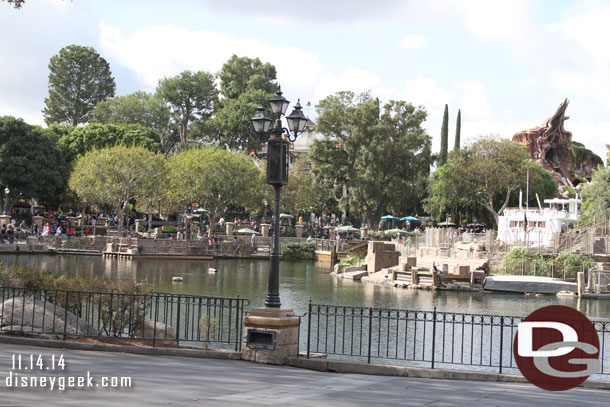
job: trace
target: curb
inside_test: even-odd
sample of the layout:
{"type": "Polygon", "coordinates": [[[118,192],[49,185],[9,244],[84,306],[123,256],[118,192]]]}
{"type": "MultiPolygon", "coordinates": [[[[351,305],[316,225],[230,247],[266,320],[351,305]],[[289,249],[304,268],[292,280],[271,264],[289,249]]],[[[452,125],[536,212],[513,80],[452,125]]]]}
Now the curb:
{"type": "MultiPolygon", "coordinates": [[[[315,359],[307,359],[303,357],[291,357],[287,359],[286,364],[293,367],[302,368],[322,372],[346,373],[406,377],[432,379],[482,381],[493,382],[522,383],[526,384],[530,383],[523,376],[485,372],[479,372],[443,369],[436,369],[361,363],[317,358],[315,359]]],[[[587,380],[580,387],[606,390],[610,390],[610,382],[596,381],[587,380]]]]}
{"type": "Polygon", "coordinates": [[[87,343],[48,339],[43,339],[0,335],[0,343],[5,343],[41,347],[57,348],[92,351],[100,351],[126,353],[156,356],[172,356],[198,358],[236,360],[241,360],[241,352],[226,350],[201,350],[159,347],[122,345],[99,343],[87,343]]]}

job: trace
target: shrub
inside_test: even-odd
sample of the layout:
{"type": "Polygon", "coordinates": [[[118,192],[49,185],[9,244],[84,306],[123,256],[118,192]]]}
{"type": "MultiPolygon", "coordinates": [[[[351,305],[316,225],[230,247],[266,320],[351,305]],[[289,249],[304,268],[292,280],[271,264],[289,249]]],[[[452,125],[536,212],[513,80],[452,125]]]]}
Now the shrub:
{"type": "Polygon", "coordinates": [[[350,266],[354,266],[365,261],[365,259],[358,257],[348,257],[346,258],[341,260],[341,263],[346,264],[347,264],[350,266]]]}
{"type": "Polygon", "coordinates": [[[315,243],[297,242],[299,243],[290,243],[281,245],[281,254],[284,260],[300,260],[313,259],[315,252],[315,243]]]}
{"type": "Polygon", "coordinates": [[[573,254],[562,252],[557,256],[556,261],[562,265],[564,269],[566,278],[576,278],[577,273],[580,271],[586,271],[594,265],[594,261],[591,257],[581,254],[573,254]]]}

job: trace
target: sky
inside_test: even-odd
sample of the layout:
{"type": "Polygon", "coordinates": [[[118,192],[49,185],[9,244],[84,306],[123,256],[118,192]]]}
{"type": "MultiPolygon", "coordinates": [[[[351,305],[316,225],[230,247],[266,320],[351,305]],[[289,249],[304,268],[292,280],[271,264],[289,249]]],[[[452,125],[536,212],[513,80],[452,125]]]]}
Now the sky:
{"type": "Polygon", "coordinates": [[[458,108],[462,116],[462,146],[477,137],[491,134],[509,138],[518,131],[540,125],[566,98],[570,100],[565,128],[573,133],[573,138],[604,158],[610,132],[610,1],[463,0],[348,0],[284,2],[233,0],[29,0],[17,11],[4,1],[0,1],[0,114],[20,117],[30,124],[45,125],[41,111],[48,93],[48,62],[62,47],[72,44],[94,47],[109,63],[117,85],[117,96],[140,90],[153,92],[159,80],[187,70],[218,72],[231,55],[246,56],[274,64],[285,97],[294,103],[299,98],[306,114],[315,121],[315,104],[338,91],[369,92],[382,101],[403,100],[425,108],[429,115],[424,126],[433,138],[433,151],[440,151],[440,132],[444,105],[449,105],[449,144],[452,148],[458,108]]]}

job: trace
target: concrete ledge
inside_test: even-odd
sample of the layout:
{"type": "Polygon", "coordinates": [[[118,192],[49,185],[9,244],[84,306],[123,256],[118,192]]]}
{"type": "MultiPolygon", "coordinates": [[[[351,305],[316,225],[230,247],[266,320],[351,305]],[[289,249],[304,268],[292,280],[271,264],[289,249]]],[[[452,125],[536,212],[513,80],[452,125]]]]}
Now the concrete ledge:
{"type": "Polygon", "coordinates": [[[159,347],[120,345],[100,343],[88,343],[47,339],[32,338],[4,335],[0,335],[0,343],[6,343],[30,346],[68,349],[94,351],[102,351],[161,356],[171,356],[218,359],[237,360],[241,360],[241,352],[226,350],[203,350],[159,347]]]}
{"type": "MultiPolygon", "coordinates": [[[[302,357],[291,357],[287,359],[286,364],[290,366],[323,372],[325,371],[339,373],[367,374],[374,375],[407,377],[433,379],[460,380],[501,382],[524,383],[529,383],[523,376],[517,375],[501,374],[489,372],[482,372],[466,371],[446,369],[437,369],[389,365],[371,364],[356,362],[322,359],[317,358],[313,359],[309,359],[302,357]]],[[[610,390],[610,382],[595,381],[587,380],[580,387],[610,390]]]]}

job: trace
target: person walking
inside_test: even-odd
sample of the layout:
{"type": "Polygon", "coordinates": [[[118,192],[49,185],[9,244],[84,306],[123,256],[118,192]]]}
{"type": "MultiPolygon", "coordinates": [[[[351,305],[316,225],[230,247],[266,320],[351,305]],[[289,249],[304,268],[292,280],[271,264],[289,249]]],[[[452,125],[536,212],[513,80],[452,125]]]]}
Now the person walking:
{"type": "Polygon", "coordinates": [[[254,234],[252,234],[251,239],[251,246],[253,253],[255,253],[257,252],[256,239],[256,235],[254,234]]]}

